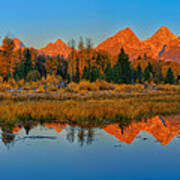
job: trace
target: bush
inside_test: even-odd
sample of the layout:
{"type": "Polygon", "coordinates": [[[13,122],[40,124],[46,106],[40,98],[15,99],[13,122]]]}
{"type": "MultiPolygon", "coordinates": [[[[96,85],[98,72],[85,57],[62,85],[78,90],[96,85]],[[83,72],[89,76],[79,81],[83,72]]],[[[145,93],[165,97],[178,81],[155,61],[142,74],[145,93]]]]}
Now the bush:
{"type": "Polygon", "coordinates": [[[4,83],[3,82],[3,78],[4,77],[0,76],[0,84],[4,83]]]}
{"type": "Polygon", "coordinates": [[[36,89],[36,92],[39,93],[44,93],[45,91],[43,86],[38,86],[40,87],[36,89]]]}
{"type": "Polygon", "coordinates": [[[101,80],[96,80],[95,84],[97,88],[98,86],[99,90],[114,90],[115,89],[114,85],[105,81],[101,80]]]}
{"type": "Polygon", "coordinates": [[[78,85],[79,90],[85,90],[90,91],[94,91],[98,90],[98,88],[95,83],[91,83],[88,81],[83,81],[85,80],[81,81],[78,85]]]}
{"type": "Polygon", "coordinates": [[[40,74],[37,70],[32,70],[34,71],[31,71],[27,74],[26,79],[28,81],[37,81],[41,79],[41,75],[40,74]]]}
{"type": "Polygon", "coordinates": [[[46,79],[46,83],[47,82],[51,84],[57,84],[61,82],[62,81],[62,77],[61,76],[49,75],[49,73],[46,79]]]}
{"type": "Polygon", "coordinates": [[[52,85],[48,87],[48,91],[52,92],[56,92],[58,89],[58,87],[52,85]]]}

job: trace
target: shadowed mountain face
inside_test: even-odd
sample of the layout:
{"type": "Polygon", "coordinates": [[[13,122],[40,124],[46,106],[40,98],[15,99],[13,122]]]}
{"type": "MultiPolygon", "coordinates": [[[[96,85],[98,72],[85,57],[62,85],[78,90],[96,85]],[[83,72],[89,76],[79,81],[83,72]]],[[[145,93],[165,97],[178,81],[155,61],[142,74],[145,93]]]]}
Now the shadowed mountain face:
{"type": "Polygon", "coordinates": [[[166,45],[172,40],[177,39],[177,36],[176,36],[172,33],[171,32],[167,27],[161,27],[153,36],[144,41],[143,41],[145,45],[146,46],[150,46],[151,48],[153,58],[154,57],[158,57],[159,54],[165,45],[166,45]]]}
{"type": "Polygon", "coordinates": [[[166,48],[165,49],[164,53],[161,54],[160,58],[163,59],[167,60],[168,61],[175,61],[180,63],[180,37],[179,37],[176,39],[172,40],[168,43],[166,48]]]}
{"type": "MultiPolygon", "coordinates": [[[[17,38],[15,38],[13,39],[15,47],[14,49],[15,51],[22,48],[25,48],[25,46],[22,41],[17,38]]],[[[3,49],[1,45],[0,48],[1,49],[3,49]]]]}
{"type": "Polygon", "coordinates": [[[122,142],[124,142],[128,144],[131,144],[141,131],[144,131],[153,136],[160,144],[165,145],[169,144],[172,139],[176,136],[180,134],[180,116],[171,117],[164,119],[158,116],[151,119],[149,119],[146,121],[136,122],[132,122],[127,128],[123,128],[123,129],[119,127],[119,124],[115,124],[109,125],[103,130],[112,135],[118,139],[122,142]]]}
{"type": "Polygon", "coordinates": [[[21,42],[18,38],[14,38],[15,50],[17,50],[25,47],[25,46],[22,41],[21,42]]]}

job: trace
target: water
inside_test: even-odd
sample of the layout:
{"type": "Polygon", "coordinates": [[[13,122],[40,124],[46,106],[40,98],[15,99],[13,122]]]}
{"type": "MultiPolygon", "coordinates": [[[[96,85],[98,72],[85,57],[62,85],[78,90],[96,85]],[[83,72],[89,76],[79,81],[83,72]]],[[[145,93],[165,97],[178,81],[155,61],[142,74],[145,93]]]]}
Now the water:
{"type": "Polygon", "coordinates": [[[157,116],[144,122],[133,122],[129,125],[124,127],[120,124],[109,124],[93,127],[93,125],[87,125],[83,128],[78,125],[72,125],[56,123],[45,123],[40,125],[36,123],[32,123],[20,124],[13,127],[9,127],[4,124],[1,127],[0,158],[0,179],[13,180],[17,179],[21,180],[54,180],[58,179],[67,180],[121,180],[131,180],[135,179],[140,180],[150,180],[155,179],[159,180],[180,179],[180,116],[170,117],[166,118],[157,116]]]}

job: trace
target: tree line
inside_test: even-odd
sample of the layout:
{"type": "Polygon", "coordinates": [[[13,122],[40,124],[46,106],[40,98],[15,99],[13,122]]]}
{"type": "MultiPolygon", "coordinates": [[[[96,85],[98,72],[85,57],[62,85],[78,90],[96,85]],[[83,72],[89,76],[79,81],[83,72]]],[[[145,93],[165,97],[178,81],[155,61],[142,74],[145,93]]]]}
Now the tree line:
{"type": "Polygon", "coordinates": [[[68,82],[72,81],[78,83],[82,80],[86,80],[92,82],[96,81],[97,79],[101,79],[109,82],[121,84],[148,83],[153,82],[158,84],[163,83],[173,84],[178,83],[180,78],[178,69],[173,68],[179,66],[179,64],[172,66],[173,63],[157,60],[153,60],[145,55],[134,60],[130,61],[129,57],[126,53],[122,47],[118,56],[119,57],[113,57],[105,51],[97,50],[92,47],[92,43],[90,39],[87,38],[86,45],[81,37],[78,46],[78,51],[75,45],[75,40],[70,41],[68,45],[71,47],[71,52],[69,56],[65,58],[65,57],[59,55],[55,57],[47,56],[43,54],[32,48],[27,48],[15,50],[14,41],[8,37],[5,37],[2,44],[2,48],[0,51],[0,74],[6,82],[10,78],[17,80],[23,79],[27,81],[35,81],[39,80],[43,77],[46,78],[48,74],[52,74],[56,76],[61,76],[64,81],[68,82]]]}

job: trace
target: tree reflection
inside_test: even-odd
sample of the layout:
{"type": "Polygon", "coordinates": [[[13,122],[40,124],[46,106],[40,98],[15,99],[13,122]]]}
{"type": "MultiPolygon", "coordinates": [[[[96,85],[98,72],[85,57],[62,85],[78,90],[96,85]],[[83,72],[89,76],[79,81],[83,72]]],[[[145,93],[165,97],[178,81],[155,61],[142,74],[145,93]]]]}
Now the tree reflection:
{"type": "Polygon", "coordinates": [[[94,132],[93,128],[89,128],[88,130],[87,143],[88,144],[92,144],[92,143],[94,139],[93,136],[94,138],[94,132]]]}
{"type": "Polygon", "coordinates": [[[29,133],[31,129],[32,128],[28,125],[24,126],[24,127],[26,135],[29,135],[29,133]]]}
{"type": "Polygon", "coordinates": [[[67,130],[68,132],[67,133],[67,137],[66,135],[67,140],[71,143],[73,143],[75,139],[75,131],[74,127],[72,127],[67,130]]]}
{"type": "Polygon", "coordinates": [[[79,129],[78,132],[78,143],[79,141],[81,148],[84,144],[85,138],[85,134],[83,129],[79,129]]]}
{"type": "Polygon", "coordinates": [[[13,129],[3,128],[2,131],[2,142],[3,142],[5,146],[7,146],[9,150],[11,144],[14,142],[15,138],[15,134],[13,134],[13,129]]]}

